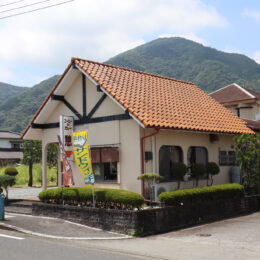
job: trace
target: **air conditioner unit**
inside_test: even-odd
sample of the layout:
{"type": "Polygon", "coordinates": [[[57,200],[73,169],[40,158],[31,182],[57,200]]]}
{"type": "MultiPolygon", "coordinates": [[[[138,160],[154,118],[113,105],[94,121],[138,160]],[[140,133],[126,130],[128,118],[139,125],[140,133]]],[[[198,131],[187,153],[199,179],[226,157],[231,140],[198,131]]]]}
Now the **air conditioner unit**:
{"type": "Polygon", "coordinates": [[[174,189],[174,182],[169,182],[167,183],[159,183],[152,185],[153,196],[152,200],[155,201],[159,201],[158,198],[159,195],[163,192],[169,191],[174,189]]]}

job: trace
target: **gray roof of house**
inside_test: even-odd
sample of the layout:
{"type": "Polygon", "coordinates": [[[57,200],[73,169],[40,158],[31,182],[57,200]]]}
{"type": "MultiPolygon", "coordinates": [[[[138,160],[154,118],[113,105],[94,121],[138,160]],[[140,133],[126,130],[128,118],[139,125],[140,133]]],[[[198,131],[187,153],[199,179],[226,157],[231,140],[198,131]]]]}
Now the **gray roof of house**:
{"type": "Polygon", "coordinates": [[[0,139],[20,139],[20,135],[16,133],[10,132],[12,131],[0,131],[0,139]]]}

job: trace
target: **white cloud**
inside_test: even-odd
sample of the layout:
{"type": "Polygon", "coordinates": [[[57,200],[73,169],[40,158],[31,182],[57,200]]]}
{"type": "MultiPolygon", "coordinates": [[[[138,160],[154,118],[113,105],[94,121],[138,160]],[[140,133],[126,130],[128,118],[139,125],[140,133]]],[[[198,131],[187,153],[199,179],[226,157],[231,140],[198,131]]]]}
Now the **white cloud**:
{"type": "Polygon", "coordinates": [[[258,51],[254,53],[252,58],[260,65],[260,51],[258,51]]]}
{"type": "MultiPolygon", "coordinates": [[[[57,73],[63,70],[73,55],[94,60],[103,61],[119,53],[127,50],[162,35],[177,35],[206,44],[197,34],[201,29],[213,27],[222,27],[227,25],[227,21],[212,7],[203,3],[199,0],[127,0],[77,0],[69,4],[3,20],[0,20],[1,47],[0,52],[0,67],[8,66],[13,69],[26,66],[34,68],[34,73],[41,70],[48,70],[57,73]]],[[[9,81],[11,77],[1,73],[0,81],[9,81]]],[[[25,79],[19,78],[22,85],[29,85],[30,77],[25,79]]],[[[31,79],[39,77],[37,75],[33,75],[31,79]]]]}
{"type": "Polygon", "coordinates": [[[243,14],[247,16],[252,18],[258,22],[260,22],[260,10],[257,10],[247,9],[245,10],[244,10],[243,14]]]}

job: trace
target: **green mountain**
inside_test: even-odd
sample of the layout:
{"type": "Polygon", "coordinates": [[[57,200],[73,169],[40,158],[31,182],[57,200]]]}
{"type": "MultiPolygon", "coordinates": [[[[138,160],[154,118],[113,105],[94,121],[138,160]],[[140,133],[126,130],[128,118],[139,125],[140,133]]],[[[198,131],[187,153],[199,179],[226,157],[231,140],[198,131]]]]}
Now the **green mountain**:
{"type": "MultiPolygon", "coordinates": [[[[195,42],[181,38],[161,38],[135,48],[120,54],[108,60],[106,63],[162,75],[192,82],[207,92],[210,92],[234,82],[251,89],[260,90],[260,65],[244,55],[238,54],[225,53],[209,47],[204,46],[195,42]]],[[[17,132],[21,132],[27,124],[59,77],[54,76],[30,88],[22,88],[0,83],[0,130],[11,130],[17,132]]]]}
{"type": "Polygon", "coordinates": [[[28,89],[27,87],[20,87],[4,83],[0,82],[0,104],[8,99],[21,93],[28,89]]]}
{"type": "Polygon", "coordinates": [[[0,130],[9,130],[20,133],[23,130],[39,107],[42,102],[56,82],[59,76],[54,76],[46,80],[45,80],[31,88],[28,88],[23,92],[8,99],[0,104],[0,130]]]}
{"type": "Polygon", "coordinates": [[[260,90],[260,65],[253,60],[244,55],[240,54],[226,53],[203,45],[192,41],[177,37],[171,38],[160,38],[120,54],[108,60],[106,63],[110,64],[134,69],[143,71],[192,82],[205,91],[210,92],[235,82],[242,86],[257,90],[260,90]]]}

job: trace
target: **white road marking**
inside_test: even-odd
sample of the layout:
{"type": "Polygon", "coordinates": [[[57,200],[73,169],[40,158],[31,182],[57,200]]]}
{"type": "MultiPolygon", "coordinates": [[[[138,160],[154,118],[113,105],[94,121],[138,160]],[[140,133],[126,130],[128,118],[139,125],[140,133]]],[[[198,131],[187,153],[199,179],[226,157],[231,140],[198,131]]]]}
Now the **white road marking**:
{"type": "Polygon", "coordinates": [[[13,236],[2,234],[0,234],[0,237],[8,238],[20,240],[26,239],[25,238],[13,236]]]}

